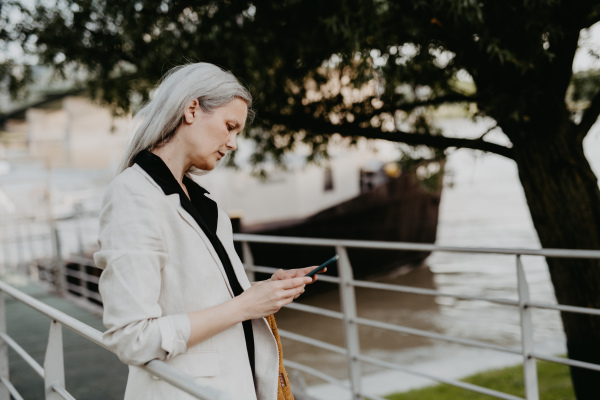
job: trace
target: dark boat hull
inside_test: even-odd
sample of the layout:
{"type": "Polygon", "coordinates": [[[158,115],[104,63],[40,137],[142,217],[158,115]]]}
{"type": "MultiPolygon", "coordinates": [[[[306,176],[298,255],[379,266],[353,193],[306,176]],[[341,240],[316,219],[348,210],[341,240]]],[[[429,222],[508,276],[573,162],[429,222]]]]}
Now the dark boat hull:
{"type": "MultiPolygon", "coordinates": [[[[401,242],[435,243],[441,191],[431,192],[424,189],[414,175],[410,174],[403,175],[345,202],[320,212],[306,219],[243,227],[240,231],[247,233],[281,236],[401,242]]],[[[255,264],[280,268],[296,268],[319,264],[335,254],[335,249],[315,246],[280,245],[252,243],[251,248],[255,264]]],[[[428,252],[358,249],[348,248],[348,253],[355,277],[361,279],[387,273],[401,266],[420,264],[429,254],[428,252]]],[[[337,274],[337,267],[329,268],[328,274],[337,274]]]]}

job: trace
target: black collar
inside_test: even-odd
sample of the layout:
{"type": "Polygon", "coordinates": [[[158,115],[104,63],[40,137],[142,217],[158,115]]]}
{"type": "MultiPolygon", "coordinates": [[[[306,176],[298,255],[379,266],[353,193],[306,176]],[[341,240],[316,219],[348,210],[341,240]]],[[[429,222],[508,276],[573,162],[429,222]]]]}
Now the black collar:
{"type": "MultiPolygon", "coordinates": [[[[163,190],[166,195],[174,194],[176,193],[186,197],[185,193],[176,179],[168,167],[160,157],[147,150],[142,150],[134,159],[134,163],[136,163],[150,175],[153,179],[163,190]]],[[[183,182],[188,190],[190,186],[196,186],[198,191],[204,194],[209,193],[208,191],[200,186],[187,176],[184,176],[183,182]]]]}
{"type": "Polygon", "coordinates": [[[180,201],[181,205],[196,221],[204,231],[208,234],[216,235],[217,224],[218,220],[218,210],[215,202],[204,195],[210,193],[188,177],[184,175],[183,182],[190,196],[188,197],[181,186],[168,167],[160,157],[147,150],[143,150],[134,159],[134,163],[137,163],[161,188],[166,195],[177,194],[180,196],[180,201]]]}

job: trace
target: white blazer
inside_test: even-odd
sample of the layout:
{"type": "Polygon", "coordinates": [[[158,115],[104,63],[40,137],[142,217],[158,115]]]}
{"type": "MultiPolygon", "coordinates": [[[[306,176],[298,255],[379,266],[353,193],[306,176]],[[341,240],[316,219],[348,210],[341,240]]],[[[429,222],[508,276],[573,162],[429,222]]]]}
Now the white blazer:
{"type": "MultiPolygon", "coordinates": [[[[109,186],[104,198],[100,220],[99,242],[100,250],[93,255],[96,265],[102,269],[99,286],[104,305],[103,322],[107,329],[102,340],[126,363],[130,365],[125,400],[187,400],[193,398],[138,367],[154,359],[159,359],[194,377],[198,384],[215,389],[221,393],[223,399],[242,400],[277,400],[278,350],[273,334],[264,318],[252,321],[255,346],[255,386],[248,360],[244,332],[240,323],[191,348],[185,348],[191,329],[187,313],[223,303],[231,299],[233,294],[220,259],[207,237],[191,215],[181,207],[178,193],[166,196],[162,190],[144,170],[136,164],[116,177],[109,186]]],[[[219,209],[217,233],[228,254],[239,282],[244,290],[251,286],[233,244],[231,223],[226,213],[219,209]]]]}

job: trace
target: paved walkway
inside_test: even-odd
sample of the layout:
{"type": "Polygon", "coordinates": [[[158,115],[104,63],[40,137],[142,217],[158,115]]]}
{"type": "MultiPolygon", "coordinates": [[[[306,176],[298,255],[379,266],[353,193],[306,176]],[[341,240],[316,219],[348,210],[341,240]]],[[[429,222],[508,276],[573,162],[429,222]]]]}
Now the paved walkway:
{"type": "MultiPolygon", "coordinates": [[[[121,363],[115,355],[63,327],[63,340],[66,386],[68,391],[78,400],[106,400],[123,398],[127,376],[127,366],[121,363]]],[[[42,366],[43,362],[51,319],[6,295],[5,294],[7,313],[7,329],[10,336],[18,343],[42,366]]],[[[25,400],[45,399],[43,381],[21,357],[11,350],[9,354],[10,372],[10,380],[25,400]]],[[[99,330],[104,330],[100,317],[78,307],[72,303],[57,296],[50,294],[37,285],[31,283],[18,288],[31,296],[99,330]]]]}

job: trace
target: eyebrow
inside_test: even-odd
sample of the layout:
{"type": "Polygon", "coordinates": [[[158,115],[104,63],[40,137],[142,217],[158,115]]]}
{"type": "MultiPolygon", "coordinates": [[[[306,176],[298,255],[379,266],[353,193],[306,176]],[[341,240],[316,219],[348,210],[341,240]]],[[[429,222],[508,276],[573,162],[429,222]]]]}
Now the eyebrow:
{"type": "Polygon", "coordinates": [[[242,125],[235,119],[231,119],[230,118],[229,123],[233,123],[234,125],[233,127],[234,129],[239,127],[242,125]]]}

